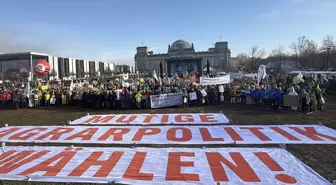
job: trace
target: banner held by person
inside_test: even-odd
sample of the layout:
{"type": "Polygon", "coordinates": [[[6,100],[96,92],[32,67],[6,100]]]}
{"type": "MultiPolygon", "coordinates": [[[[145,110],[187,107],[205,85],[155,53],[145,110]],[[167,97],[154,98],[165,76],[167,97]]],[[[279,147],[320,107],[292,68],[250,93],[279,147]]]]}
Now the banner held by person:
{"type": "Polygon", "coordinates": [[[225,76],[217,77],[210,78],[208,77],[200,77],[200,85],[215,85],[226,84],[230,83],[230,75],[223,75],[225,76]]]}
{"type": "Polygon", "coordinates": [[[284,149],[248,148],[193,149],[189,148],[79,148],[72,147],[70,148],[61,147],[4,147],[0,152],[1,180],[11,180],[53,182],[71,182],[94,183],[152,185],[163,184],[167,185],[192,184],[214,184],[219,183],[241,185],[300,184],[309,185],[332,185],[328,181],[319,175],[284,149]]]}
{"type": "Polygon", "coordinates": [[[150,95],[150,98],[151,108],[157,108],[168,107],[180,105],[182,104],[182,92],[177,92],[179,93],[172,93],[156,95],[150,95]]]}
{"type": "Polygon", "coordinates": [[[191,92],[190,94],[189,92],[189,97],[191,101],[193,100],[197,100],[197,96],[196,92],[191,92]]]}
{"type": "Polygon", "coordinates": [[[69,126],[65,127],[49,126],[40,127],[30,126],[4,127],[0,129],[0,142],[45,143],[71,143],[110,144],[176,144],[186,145],[195,144],[199,145],[212,144],[280,144],[284,143],[289,144],[336,144],[336,131],[328,127],[317,125],[277,125],[273,126],[173,126],[149,127],[131,126],[127,127],[107,126],[69,126]]]}
{"type": "Polygon", "coordinates": [[[228,124],[230,121],[224,114],[220,113],[180,113],[176,114],[119,114],[97,115],[88,115],[81,118],[75,120],[70,123],[75,125],[82,124],[101,124],[105,125],[110,124],[118,124],[116,125],[125,124],[140,124],[144,125],[151,124],[228,124]]]}

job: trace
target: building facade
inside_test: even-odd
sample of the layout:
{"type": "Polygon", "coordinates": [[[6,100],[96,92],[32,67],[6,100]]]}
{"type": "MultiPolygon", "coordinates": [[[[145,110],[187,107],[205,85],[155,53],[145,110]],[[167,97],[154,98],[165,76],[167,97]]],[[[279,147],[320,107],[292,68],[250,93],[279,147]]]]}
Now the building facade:
{"type": "Polygon", "coordinates": [[[135,73],[135,66],[129,65],[117,65],[116,68],[116,74],[131,73],[135,73]]]}
{"type": "Polygon", "coordinates": [[[19,74],[23,71],[28,72],[32,72],[34,75],[34,68],[36,64],[39,60],[43,60],[47,61],[50,65],[51,69],[47,79],[62,79],[66,77],[81,78],[93,76],[105,75],[109,74],[110,75],[114,73],[116,69],[116,63],[111,62],[93,61],[89,60],[77,59],[69,57],[58,57],[46,54],[31,52],[27,52],[25,53],[14,53],[0,54],[0,74],[4,79],[11,72],[19,74]]]}
{"type": "Polygon", "coordinates": [[[168,45],[168,49],[167,53],[159,54],[154,54],[154,52],[149,50],[147,46],[137,47],[137,52],[135,56],[135,71],[142,73],[146,73],[150,72],[154,70],[159,71],[160,69],[160,63],[162,63],[163,72],[169,75],[173,75],[172,72],[177,70],[175,68],[176,63],[188,62],[194,60],[197,64],[201,70],[202,72],[206,66],[208,61],[210,66],[218,71],[228,71],[230,68],[230,64],[231,52],[228,46],[228,42],[216,42],[215,47],[211,48],[207,51],[195,52],[194,45],[184,40],[176,40],[172,45],[168,45]]]}

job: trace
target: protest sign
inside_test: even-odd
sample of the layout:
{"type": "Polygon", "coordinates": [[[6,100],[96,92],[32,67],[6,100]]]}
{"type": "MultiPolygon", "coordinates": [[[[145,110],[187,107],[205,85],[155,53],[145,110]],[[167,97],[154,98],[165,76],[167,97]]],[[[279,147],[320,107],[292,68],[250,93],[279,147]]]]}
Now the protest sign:
{"type": "Polygon", "coordinates": [[[189,96],[190,100],[197,100],[197,97],[196,92],[191,92],[190,94],[189,92],[189,96]]]}
{"type": "Polygon", "coordinates": [[[208,77],[200,77],[200,85],[215,85],[226,84],[230,83],[230,75],[223,75],[225,76],[217,77],[210,78],[208,77]]]}
{"type": "Polygon", "coordinates": [[[290,144],[336,144],[336,131],[327,127],[318,125],[281,125],[277,126],[172,126],[150,127],[131,126],[127,127],[105,126],[90,126],[60,127],[52,126],[36,127],[32,126],[6,127],[0,129],[0,142],[8,142],[63,143],[77,143],[116,144],[185,144],[187,145],[194,144],[279,144],[283,143],[290,144]]]}
{"type": "Polygon", "coordinates": [[[71,182],[94,183],[152,185],[163,184],[167,185],[194,184],[214,184],[219,183],[241,185],[300,184],[309,185],[330,185],[332,184],[319,175],[284,149],[248,148],[216,148],[202,149],[180,148],[75,148],[53,147],[4,147],[0,154],[1,180],[24,180],[50,182],[71,182]]]}
{"type": "Polygon", "coordinates": [[[225,92],[224,91],[224,89],[223,85],[219,85],[221,86],[218,86],[220,94],[221,93],[225,92]]]}
{"type": "Polygon", "coordinates": [[[180,113],[176,114],[120,114],[98,115],[88,115],[73,121],[70,123],[75,125],[80,124],[139,124],[185,124],[189,123],[194,124],[228,124],[229,120],[224,114],[220,113],[180,113]]]}
{"type": "Polygon", "coordinates": [[[151,108],[172,107],[171,106],[181,105],[182,103],[182,92],[177,92],[179,93],[172,93],[156,95],[152,95],[150,96],[151,108]]]}
{"type": "Polygon", "coordinates": [[[205,89],[203,89],[200,91],[203,97],[207,96],[207,91],[206,93],[205,89]]]}

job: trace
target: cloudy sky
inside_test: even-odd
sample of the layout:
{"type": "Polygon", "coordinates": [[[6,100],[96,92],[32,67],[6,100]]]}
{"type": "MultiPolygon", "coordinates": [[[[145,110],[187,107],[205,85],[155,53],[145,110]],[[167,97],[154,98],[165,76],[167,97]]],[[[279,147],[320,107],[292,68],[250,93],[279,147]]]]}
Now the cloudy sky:
{"type": "Polygon", "coordinates": [[[157,53],[166,52],[168,45],[179,39],[183,39],[195,44],[195,49],[200,51],[209,49],[216,41],[228,41],[233,55],[243,52],[248,52],[254,44],[269,51],[280,44],[286,47],[299,36],[303,35],[319,42],[327,33],[336,36],[336,21],[335,16],[336,0],[159,0],[28,0],[0,0],[0,53],[30,51],[53,54],[59,56],[98,60],[111,61],[130,64],[134,63],[134,56],[137,46],[146,45],[157,53]]]}

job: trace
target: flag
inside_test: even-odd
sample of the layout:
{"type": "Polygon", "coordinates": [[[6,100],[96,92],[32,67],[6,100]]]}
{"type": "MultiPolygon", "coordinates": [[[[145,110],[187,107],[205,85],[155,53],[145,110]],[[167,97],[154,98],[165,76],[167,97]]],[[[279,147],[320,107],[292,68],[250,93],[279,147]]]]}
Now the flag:
{"type": "Polygon", "coordinates": [[[153,70],[152,75],[155,79],[156,81],[160,81],[159,80],[155,71],[156,70],[153,70]]]}
{"type": "Polygon", "coordinates": [[[28,98],[29,98],[30,94],[30,83],[28,82],[25,88],[24,92],[24,96],[28,98]]]}
{"type": "Polygon", "coordinates": [[[301,71],[297,76],[297,78],[303,78],[303,75],[301,71]]]}
{"type": "Polygon", "coordinates": [[[32,76],[30,71],[29,74],[29,75],[27,79],[28,79],[28,83],[30,81],[32,81],[32,76]]]}
{"type": "Polygon", "coordinates": [[[260,81],[265,78],[267,74],[266,73],[266,66],[264,65],[260,65],[258,69],[257,79],[257,83],[259,86],[260,81]]]}
{"type": "Polygon", "coordinates": [[[71,82],[69,90],[72,91],[73,91],[73,90],[75,86],[73,82],[73,80],[71,80],[71,82]]]}
{"type": "Polygon", "coordinates": [[[130,85],[129,83],[125,82],[122,80],[122,87],[124,87],[128,88],[130,85]]]}
{"type": "Polygon", "coordinates": [[[162,85],[162,80],[160,76],[159,78],[159,83],[161,87],[162,85]]]}

